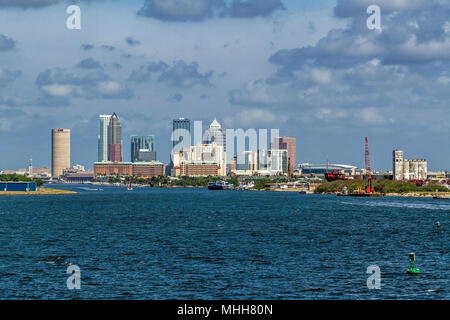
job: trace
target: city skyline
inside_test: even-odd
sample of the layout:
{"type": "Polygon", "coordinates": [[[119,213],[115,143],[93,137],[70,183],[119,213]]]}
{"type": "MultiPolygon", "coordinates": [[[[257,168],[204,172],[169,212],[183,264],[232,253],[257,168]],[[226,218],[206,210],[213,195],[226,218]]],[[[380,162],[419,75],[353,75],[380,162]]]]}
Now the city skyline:
{"type": "MultiPolygon", "coordinates": [[[[449,4],[439,0],[417,1],[413,7],[404,2],[394,6],[385,1],[374,1],[382,7],[382,31],[370,30],[366,27],[367,1],[353,0],[351,8],[342,0],[293,1],[285,0],[255,2],[243,15],[232,4],[216,7],[208,0],[207,9],[196,12],[161,7],[157,14],[149,11],[142,1],[113,2],[109,1],[79,1],[83,19],[81,30],[68,30],[65,25],[67,2],[37,0],[33,6],[13,1],[0,6],[0,147],[9,157],[0,160],[0,168],[26,167],[30,155],[38,168],[50,164],[51,148],[48,144],[48,128],[68,127],[72,130],[73,162],[89,164],[97,160],[97,142],[91,138],[98,135],[98,115],[115,110],[121,117],[123,136],[152,133],[157,137],[156,146],[162,162],[169,163],[171,145],[164,142],[170,137],[172,119],[183,116],[209,123],[215,117],[227,128],[280,128],[284,136],[297,137],[297,162],[324,163],[327,158],[334,163],[349,163],[362,167],[364,163],[362,140],[366,135],[371,139],[372,161],[375,170],[391,169],[391,150],[402,149],[413,158],[427,158],[431,170],[449,169],[450,151],[446,147],[450,135],[449,94],[449,31],[446,18],[450,13],[449,4]],[[33,26],[39,20],[39,29],[33,26]],[[38,36],[28,31],[34,29],[38,36]]],[[[124,140],[122,155],[130,155],[130,144],[124,140]]]]}
{"type": "MultiPolygon", "coordinates": [[[[108,160],[102,161],[95,161],[92,163],[105,162],[122,162],[126,163],[139,162],[159,162],[156,156],[155,140],[155,135],[139,135],[133,134],[129,137],[131,154],[130,159],[125,158],[115,161],[108,160]],[[133,162],[133,145],[139,146],[144,153],[143,157],[151,157],[151,159],[140,159],[136,158],[133,162]],[[142,149],[143,146],[150,149],[142,149]]],[[[99,115],[100,131],[101,132],[106,130],[108,137],[107,141],[112,141],[111,135],[116,135],[114,141],[120,138],[121,143],[119,150],[122,150],[123,143],[122,138],[119,117],[114,111],[112,115],[99,115]],[[115,123],[115,127],[119,126],[118,132],[114,133],[114,129],[109,128],[109,126],[104,127],[105,122],[115,123]]],[[[205,127],[202,122],[202,144],[208,144],[215,143],[220,146],[226,141],[225,129],[223,129],[215,117],[209,126],[205,127]],[[219,138],[219,143],[210,137],[215,136],[216,140],[219,133],[224,136],[219,138]]],[[[258,146],[256,150],[245,150],[245,153],[255,153],[259,155],[260,151],[269,152],[272,150],[296,150],[296,137],[291,137],[281,136],[272,140],[269,145],[269,149],[259,148],[258,146]]],[[[180,129],[186,129],[191,135],[188,141],[185,141],[185,148],[195,147],[194,138],[191,131],[191,120],[182,117],[172,120],[173,130],[180,129]]],[[[309,162],[296,161],[295,156],[292,161],[288,151],[286,159],[286,172],[290,172],[291,162],[295,163],[295,170],[299,165],[313,163],[309,162]]],[[[71,168],[71,137],[70,135],[71,129],[52,129],[52,147],[54,132],[59,131],[69,132],[69,166],[62,169],[71,168]]],[[[375,169],[372,171],[384,172],[395,171],[395,161],[393,166],[391,157],[391,167],[385,168],[381,170],[375,169]]],[[[103,147],[101,135],[99,135],[97,150],[98,155],[102,154],[103,147]]],[[[184,141],[180,136],[180,140],[170,141],[166,142],[173,147],[184,141]]],[[[244,156],[245,162],[239,166],[248,165],[248,159],[244,156]]],[[[430,171],[436,171],[449,170],[445,168],[440,170],[431,169],[430,171]]],[[[170,168],[171,161],[164,162],[170,168]]],[[[395,149],[390,151],[395,153],[399,149],[395,149]]],[[[235,153],[229,159],[236,157],[235,153]]],[[[90,168],[90,163],[85,167],[90,168]]],[[[363,166],[354,166],[356,167],[363,168],[363,166]]],[[[138,151],[136,157],[140,156],[138,151]]],[[[14,170],[19,168],[8,168],[14,170]]],[[[316,164],[323,164],[320,161],[316,164]]],[[[420,156],[420,161],[424,158],[420,156]]],[[[54,168],[51,163],[50,168],[54,168]]],[[[227,165],[232,162],[228,161],[227,165]]],[[[52,152],[52,158],[54,153],[52,152]]],[[[1,168],[0,170],[7,168],[1,168]]]]}

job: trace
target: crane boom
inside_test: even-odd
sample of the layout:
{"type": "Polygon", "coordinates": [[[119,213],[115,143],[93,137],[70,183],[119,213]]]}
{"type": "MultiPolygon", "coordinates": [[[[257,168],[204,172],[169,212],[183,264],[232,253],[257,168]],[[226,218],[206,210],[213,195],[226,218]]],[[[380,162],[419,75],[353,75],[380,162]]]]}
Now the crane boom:
{"type": "Polygon", "coordinates": [[[368,182],[367,189],[366,191],[370,193],[374,192],[374,190],[372,187],[372,173],[370,159],[370,151],[369,146],[368,139],[366,136],[365,141],[365,164],[366,174],[368,182]]]}

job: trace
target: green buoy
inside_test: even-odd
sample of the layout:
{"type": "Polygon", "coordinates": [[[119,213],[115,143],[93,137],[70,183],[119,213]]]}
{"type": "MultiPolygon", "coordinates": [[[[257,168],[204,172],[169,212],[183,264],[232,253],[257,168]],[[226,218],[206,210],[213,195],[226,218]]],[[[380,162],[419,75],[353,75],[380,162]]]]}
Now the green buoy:
{"type": "Polygon", "coordinates": [[[406,272],[409,274],[415,275],[420,274],[420,270],[416,267],[415,258],[415,253],[409,253],[409,266],[406,272]]]}

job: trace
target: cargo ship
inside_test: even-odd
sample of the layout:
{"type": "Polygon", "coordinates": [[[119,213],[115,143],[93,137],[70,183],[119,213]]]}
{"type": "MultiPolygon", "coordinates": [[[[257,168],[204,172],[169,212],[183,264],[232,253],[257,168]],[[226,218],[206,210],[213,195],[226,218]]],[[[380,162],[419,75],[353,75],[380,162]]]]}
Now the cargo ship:
{"type": "Polygon", "coordinates": [[[325,179],[329,182],[335,181],[338,180],[349,180],[348,176],[341,172],[337,172],[336,170],[333,170],[330,174],[327,169],[327,171],[325,174],[325,179]]]}

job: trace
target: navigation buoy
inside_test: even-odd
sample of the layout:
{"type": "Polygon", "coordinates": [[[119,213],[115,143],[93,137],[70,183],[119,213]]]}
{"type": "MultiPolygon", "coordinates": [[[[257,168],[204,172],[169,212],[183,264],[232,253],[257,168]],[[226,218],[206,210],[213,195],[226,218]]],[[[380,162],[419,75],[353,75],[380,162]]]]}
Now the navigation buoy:
{"type": "Polygon", "coordinates": [[[420,274],[420,270],[416,267],[415,258],[415,253],[409,253],[409,266],[406,272],[409,274],[415,275],[420,274]]]}

